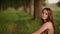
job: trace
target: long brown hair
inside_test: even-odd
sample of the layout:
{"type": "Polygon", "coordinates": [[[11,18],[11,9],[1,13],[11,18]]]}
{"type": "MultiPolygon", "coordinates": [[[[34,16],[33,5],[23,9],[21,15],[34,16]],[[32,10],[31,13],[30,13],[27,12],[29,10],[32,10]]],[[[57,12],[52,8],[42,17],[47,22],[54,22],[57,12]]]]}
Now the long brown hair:
{"type": "MultiPolygon", "coordinates": [[[[55,31],[55,28],[53,18],[52,10],[49,8],[45,8],[42,10],[42,14],[45,9],[48,13],[48,16],[45,23],[44,21],[41,17],[41,19],[43,23],[42,24],[46,23],[46,22],[51,21],[51,22],[53,26],[55,31]]],[[[54,31],[54,33],[55,33],[55,32],[54,31]]]]}

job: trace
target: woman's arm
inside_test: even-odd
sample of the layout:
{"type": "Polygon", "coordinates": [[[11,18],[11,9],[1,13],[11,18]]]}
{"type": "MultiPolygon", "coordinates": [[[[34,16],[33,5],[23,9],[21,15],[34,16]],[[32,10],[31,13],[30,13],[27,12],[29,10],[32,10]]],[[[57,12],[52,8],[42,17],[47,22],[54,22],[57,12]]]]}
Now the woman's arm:
{"type": "Polygon", "coordinates": [[[33,33],[34,34],[41,34],[43,32],[47,29],[48,29],[48,23],[44,23],[46,24],[43,24],[39,30],[33,33]]]}

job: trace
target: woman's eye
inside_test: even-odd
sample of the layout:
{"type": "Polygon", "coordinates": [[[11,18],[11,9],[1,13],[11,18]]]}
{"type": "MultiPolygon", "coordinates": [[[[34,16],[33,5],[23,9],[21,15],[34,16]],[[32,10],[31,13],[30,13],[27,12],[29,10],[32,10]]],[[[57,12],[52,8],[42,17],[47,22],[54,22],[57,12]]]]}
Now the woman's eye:
{"type": "Polygon", "coordinates": [[[48,15],[47,12],[46,15],[48,15]]]}
{"type": "Polygon", "coordinates": [[[41,13],[44,14],[44,13],[45,12],[41,13]]]}

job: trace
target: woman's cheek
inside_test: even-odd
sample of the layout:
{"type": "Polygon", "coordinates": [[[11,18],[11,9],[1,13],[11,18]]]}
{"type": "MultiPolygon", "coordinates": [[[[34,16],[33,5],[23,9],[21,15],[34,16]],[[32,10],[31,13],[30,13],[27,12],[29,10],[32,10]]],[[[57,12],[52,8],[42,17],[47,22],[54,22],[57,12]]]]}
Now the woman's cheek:
{"type": "Polygon", "coordinates": [[[46,15],[45,19],[49,18],[48,17],[48,15],[46,15]]]}

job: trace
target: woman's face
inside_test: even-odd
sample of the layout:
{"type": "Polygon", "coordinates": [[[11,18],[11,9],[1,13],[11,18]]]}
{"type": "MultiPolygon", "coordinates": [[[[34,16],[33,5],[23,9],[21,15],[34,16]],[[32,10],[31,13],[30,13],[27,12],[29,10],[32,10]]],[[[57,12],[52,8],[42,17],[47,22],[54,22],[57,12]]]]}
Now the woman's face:
{"type": "Polygon", "coordinates": [[[45,9],[42,13],[42,19],[45,20],[48,18],[48,11],[46,10],[45,9]]]}

